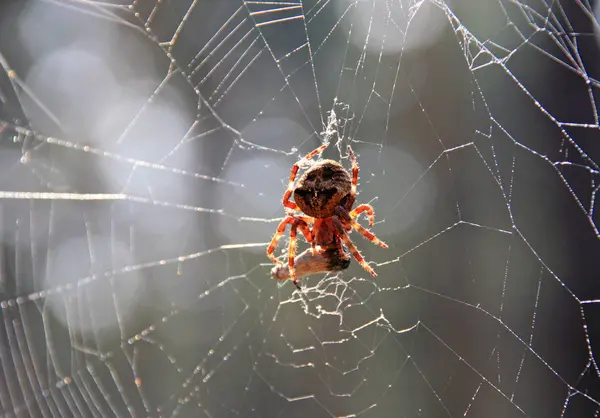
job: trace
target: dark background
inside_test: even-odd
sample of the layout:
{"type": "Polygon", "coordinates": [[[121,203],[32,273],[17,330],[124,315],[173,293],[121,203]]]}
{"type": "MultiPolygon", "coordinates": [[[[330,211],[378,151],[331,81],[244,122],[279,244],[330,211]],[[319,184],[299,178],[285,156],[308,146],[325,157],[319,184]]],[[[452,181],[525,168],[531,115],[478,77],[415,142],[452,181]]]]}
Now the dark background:
{"type": "Polygon", "coordinates": [[[594,417],[600,409],[597,363],[600,236],[598,232],[599,143],[596,101],[600,64],[592,4],[488,1],[421,2],[303,2],[302,9],[286,3],[279,12],[259,13],[277,6],[224,0],[135,2],[136,4],[16,1],[0,5],[0,308],[0,414],[7,417],[94,416],[321,417],[338,416],[393,417],[594,417]],[[339,120],[325,157],[347,162],[344,150],[351,143],[361,166],[359,202],[371,202],[377,213],[373,231],[391,246],[386,251],[353,234],[352,238],[379,274],[374,281],[354,261],[345,272],[302,279],[304,291],[272,281],[265,248],[284,213],[280,202],[292,163],[321,143],[331,109],[339,120]]]}

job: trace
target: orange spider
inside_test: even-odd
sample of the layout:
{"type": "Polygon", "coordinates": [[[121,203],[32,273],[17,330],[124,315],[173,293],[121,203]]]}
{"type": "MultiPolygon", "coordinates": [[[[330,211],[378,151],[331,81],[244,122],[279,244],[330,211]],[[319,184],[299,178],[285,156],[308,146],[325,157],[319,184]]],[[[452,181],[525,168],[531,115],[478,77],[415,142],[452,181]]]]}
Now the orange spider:
{"type": "MultiPolygon", "coordinates": [[[[370,226],[373,227],[375,212],[369,204],[362,204],[352,210],[356,197],[359,170],[355,155],[349,145],[348,152],[352,161],[352,175],[338,162],[331,160],[317,161],[304,173],[295,187],[295,179],[301,162],[311,159],[326,148],[327,143],[309,153],[292,167],[288,187],[283,196],[283,204],[287,215],[280,224],[267,250],[267,256],[277,264],[277,259],[273,254],[278,241],[282,236],[287,224],[291,224],[290,238],[288,250],[288,259],[289,276],[299,290],[295,267],[295,257],[297,242],[297,230],[299,229],[312,247],[314,257],[303,263],[303,275],[316,273],[313,263],[324,264],[317,255],[329,253],[334,249],[338,251],[341,259],[347,259],[342,243],[348,248],[354,257],[366,271],[376,277],[375,272],[366,262],[346,233],[354,229],[373,243],[384,248],[389,247],[355,220],[363,211],[367,213],[370,226]],[[295,202],[289,200],[293,193],[295,202]]],[[[286,279],[288,274],[274,274],[275,279],[286,279]]]]}

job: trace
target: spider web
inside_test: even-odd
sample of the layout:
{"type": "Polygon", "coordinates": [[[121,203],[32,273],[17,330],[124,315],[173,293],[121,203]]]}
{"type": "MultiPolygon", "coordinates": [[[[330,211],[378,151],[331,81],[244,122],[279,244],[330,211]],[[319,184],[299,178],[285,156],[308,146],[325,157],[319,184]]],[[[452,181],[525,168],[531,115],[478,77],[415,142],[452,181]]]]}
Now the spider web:
{"type": "Polygon", "coordinates": [[[3,417],[91,416],[276,417],[597,417],[600,412],[598,349],[600,234],[598,228],[599,157],[597,12],[589,1],[472,1],[330,0],[288,1],[190,0],[122,1],[51,0],[7,3],[0,8],[0,240],[0,410],[3,417]],[[372,203],[376,212],[375,234],[391,246],[386,251],[353,234],[352,239],[379,275],[374,280],[354,261],[345,272],[302,278],[303,291],[271,279],[266,247],[284,213],[281,202],[292,164],[326,140],[331,144],[323,155],[348,165],[346,145],[354,148],[361,168],[358,203],[372,203]]]}

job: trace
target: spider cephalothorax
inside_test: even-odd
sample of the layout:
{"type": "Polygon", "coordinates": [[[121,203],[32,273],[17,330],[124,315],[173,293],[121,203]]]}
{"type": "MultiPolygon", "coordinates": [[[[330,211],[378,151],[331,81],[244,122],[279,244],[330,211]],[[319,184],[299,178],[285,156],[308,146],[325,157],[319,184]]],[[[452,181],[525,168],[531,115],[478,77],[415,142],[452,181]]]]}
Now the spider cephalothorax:
{"type": "MultiPolygon", "coordinates": [[[[357,222],[356,218],[363,212],[367,213],[371,227],[374,222],[374,210],[369,204],[362,204],[352,210],[356,197],[359,169],[356,159],[350,147],[347,148],[352,161],[352,175],[340,164],[331,160],[324,160],[314,163],[302,176],[295,187],[295,179],[300,166],[300,161],[293,165],[287,189],[282,200],[287,215],[280,224],[267,250],[267,255],[277,264],[277,259],[273,254],[277,243],[283,234],[287,224],[291,224],[290,239],[288,254],[288,273],[281,269],[275,269],[274,277],[281,280],[290,277],[298,288],[295,267],[296,239],[298,228],[312,247],[312,257],[301,255],[298,266],[302,269],[302,275],[312,274],[323,271],[335,259],[339,258],[340,262],[332,263],[337,267],[347,268],[345,262],[348,258],[344,249],[344,244],[362,267],[375,277],[375,272],[365,261],[346,233],[354,229],[374,244],[387,248],[386,244],[357,222]],[[293,193],[295,202],[289,201],[293,193]]],[[[328,146],[323,145],[305,156],[302,161],[308,161],[328,146]]]]}
{"type": "Polygon", "coordinates": [[[293,194],[295,202],[303,213],[311,217],[318,218],[327,218],[335,215],[335,208],[338,206],[345,206],[347,199],[351,192],[351,177],[341,164],[331,160],[324,160],[318,162],[304,173],[298,182],[293,194]]]}

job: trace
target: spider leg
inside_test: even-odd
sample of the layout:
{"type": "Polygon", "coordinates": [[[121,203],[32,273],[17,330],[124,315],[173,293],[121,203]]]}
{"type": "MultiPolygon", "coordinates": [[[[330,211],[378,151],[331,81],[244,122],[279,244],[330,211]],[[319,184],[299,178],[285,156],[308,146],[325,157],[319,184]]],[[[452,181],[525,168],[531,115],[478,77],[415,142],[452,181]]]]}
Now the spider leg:
{"type": "Polygon", "coordinates": [[[288,256],[289,276],[292,280],[297,289],[301,289],[298,283],[296,278],[295,267],[295,255],[297,244],[297,229],[299,228],[305,236],[309,242],[313,241],[311,232],[307,224],[301,219],[295,218],[292,223],[290,233],[290,240],[288,250],[288,256]]]}
{"type": "Polygon", "coordinates": [[[310,225],[315,223],[315,218],[304,215],[294,215],[293,214],[294,218],[299,219],[303,221],[307,224],[305,227],[299,226],[301,228],[305,228],[311,236],[313,238],[309,239],[307,235],[303,229],[303,234],[307,237],[307,241],[311,244],[311,248],[312,252],[313,255],[317,253],[316,246],[314,238],[314,225],[313,228],[313,232],[311,233],[310,225]]]}
{"type": "MultiPolygon", "coordinates": [[[[285,192],[283,196],[282,203],[284,207],[295,210],[300,210],[296,203],[289,201],[294,189],[294,182],[300,166],[298,161],[292,167],[288,184],[288,187],[285,192]]],[[[301,161],[310,159],[323,150],[327,147],[327,143],[317,148],[306,155],[301,161]]]]}
{"type": "Polygon", "coordinates": [[[352,218],[356,218],[363,212],[367,212],[368,217],[369,221],[369,225],[371,228],[374,224],[375,213],[374,210],[371,205],[365,204],[361,204],[349,213],[352,218]]]}
{"type": "Polygon", "coordinates": [[[278,263],[277,258],[273,254],[276,247],[277,243],[283,235],[287,224],[293,222],[294,218],[291,216],[286,216],[281,222],[278,226],[275,234],[273,237],[267,250],[267,255],[273,262],[278,263]]]}
{"type": "Polygon", "coordinates": [[[299,218],[301,222],[298,224],[298,228],[300,229],[304,236],[307,242],[311,244],[312,252],[314,255],[316,252],[315,241],[312,231],[311,233],[310,225],[303,219],[299,218]]]}
{"type": "MultiPolygon", "coordinates": [[[[303,219],[287,216],[279,225],[275,234],[267,250],[267,254],[274,263],[278,264],[278,260],[273,254],[276,247],[277,243],[283,235],[287,224],[292,224],[290,235],[290,246],[288,252],[289,257],[291,257],[291,261],[289,261],[290,271],[290,275],[295,281],[295,277],[292,272],[294,264],[297,230],[299,228],[307,240],[312,246],[314,249],[314,242],[313,235],[308,224],[303,219]]],[[[296,286],[297,282],[295,282],[296,286]]]]}
{"type": "Polygon", "coordinates": [[[317,251],[317,246],[316,241],[317,231],[318,227],[316,221],[315,223],[315,218],[311,217],[312,216],[298,215],[300,216],[296,216],[296,218],[301,219],[308,224],[309,231],[313,232],[312,233],[312,239],[309,241],[310,243],[311,250],[313,255],[315,255],[320,252],[322,252],[322,247],[321,250],[317,251]],[[310,229],[310,225],[312,225],[312,230],[310,229]]]}
{"type": "Polygon", "coordinates": [[[315,149],[306,155],[306,156],[303,158],[307,160],[312,158],[317,154],[323,151],[328,145],[329,144],[324,144],[315,149]]]}
{"type": "Polygon", "coordinates": [[[309,225],[314,223],[315,222],[315,218],[304,215],[294,215],[295,218],[303,221],[307,224],[309,225]]]}
{"type": "Polygon", "coordinates": [[[356,157],[350,145],[348,145],[348,152],[351,158],[352,166],[352,174],[351,191],[350,196],[352,200],[353,205],[357,192],[357,188],[359,171],[359,167],[357,162],[356,157]]]}
{"type": "Polygon", "coordinates": [[[375,277],[377,276],[374,270],[368,265],[345,231],[340,219],[334,216],[332,218],[332,222],[336,229],[339,235],[346,245],[354,257],[365,270],[375,277]]]}
{"type": "Polygon", "coordinates": [[[353,219],[349,213],[343,207],[339,206],[335,208],[336,216],[339,216],[345,223],[349,225],[356,230],[367,239],[371,241],[373,244],[378,245],[383,248],[388,248],[387,244],[380,240],[371,232],[358,223],[355,219],[353,219]]]}

